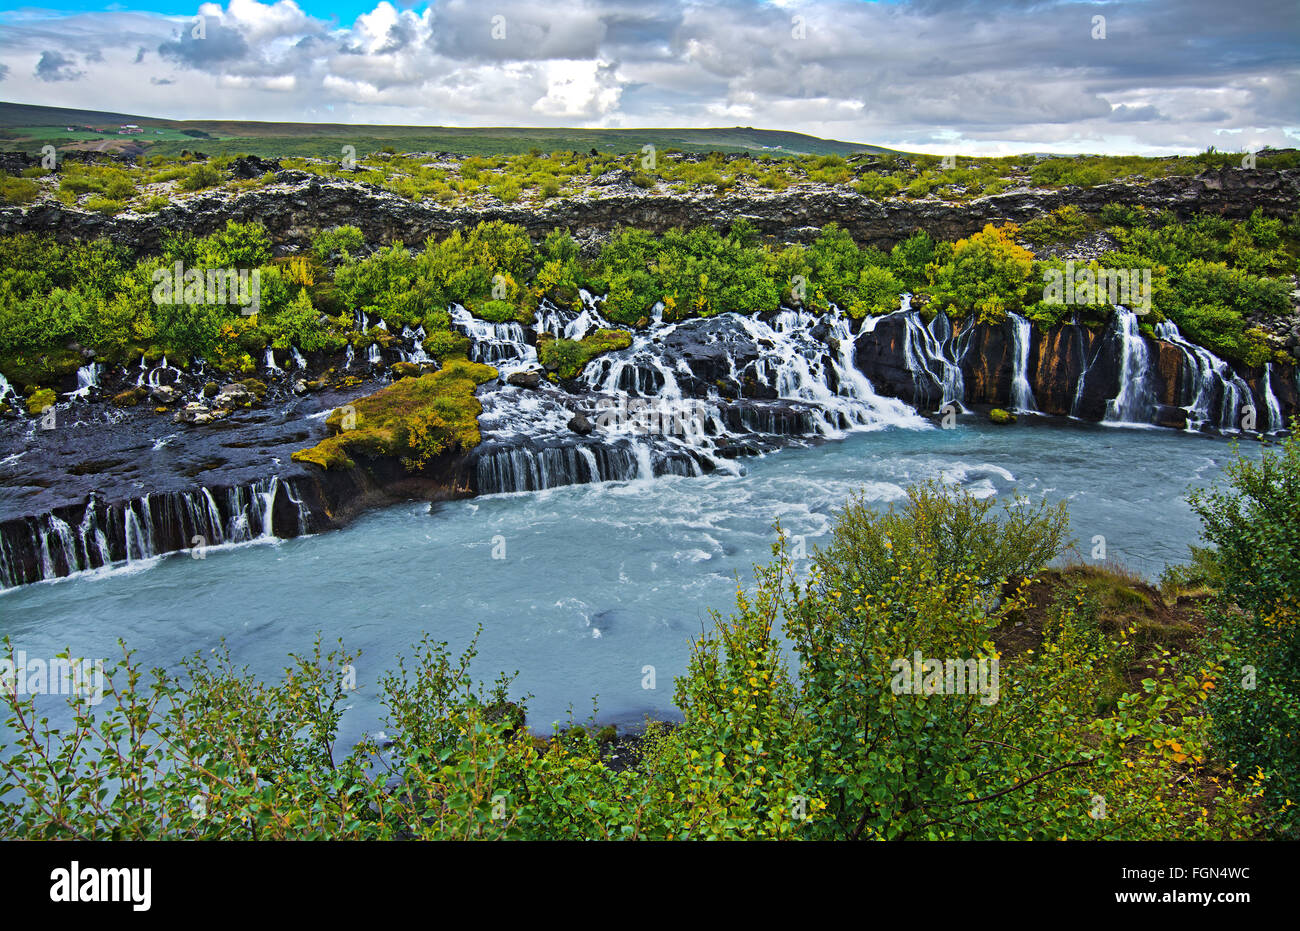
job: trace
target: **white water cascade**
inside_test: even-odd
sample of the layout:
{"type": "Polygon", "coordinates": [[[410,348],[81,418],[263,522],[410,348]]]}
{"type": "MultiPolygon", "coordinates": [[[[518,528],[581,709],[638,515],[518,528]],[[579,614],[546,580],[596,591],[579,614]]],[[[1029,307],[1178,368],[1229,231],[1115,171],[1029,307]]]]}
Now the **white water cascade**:
{"type": "Polygon", "coordinates": [[[16,391],[2,373],[0,373],[0,400],[4,400],[7,397],[12,397],[15,402],[19,400],[18,395],[16,391]]]}
{"type": "MultiPolygon", "coordinates": [[[[77,370],[77,389],[68,393],[67,398],[73,398],[84,399],[88,397],[91,389],[99,386],[99,379],[101,371],[100,363],[91,362],[77,370]]],[[[4,394],[0,390],[0,395],[4,394]]]]}
{"type": "Polygon", "coordinates": [[[475,317],[461,305],[452,305],[450,313],[453,323],[471,340],[470,355],[471,361],[493,365],[503,375],[522,369],[531,368],[537,365],[537,350],[528,343],[523,326],[517,322],[492,323],[475,317]]]}
{"type": "Polygon", "coordinates": [[[1268,362],[1265,366],[1261,384],[1267,422],[1264,432],[1271,433],[1279,432],[1286,427],[1280,405],[1272,387],[1272,370],[1273,362],[1268,362]]]}
{"type": "Polygon", "coordinates": [[[1155,403],[1149,377],[1149,354],[1146,342],[1140,331],[1138,318],[1133,312],[1117,305],[1114,312],[1115,332],[1121,343],[1119,392],[1116,397],[1108,401],[1103,423],[1142,424],[1150,423],[1153,415],[1155,403]]]}
{"type": "Polygon", "coordinates": [[[309,532],[311,515],[293,484],[274,476],[249,485],[230,487],[221,495],[205,487],[153,494],[117,504],[106,504],[92,495],[75,527],[65,518],[53,512],[8,524],[0,535],[0,588],[34,582],[107,567],[116,563],[135,564],[194,546],[197,538],[204,546],[277,540],[282,534],[301,535],[309,532]],[[288,527],[275,525],[273,518],[278,496],[282,491],[297,510],[297,520],[288,527]],[[18,557],[23,550],[31,555],[25,562],[18,557]]]}
{"type": "Polygon", "coordinates": [[[1190,379],[1189,402],[1183,407],[1187,414],[1187,430],[1196,431],[1208,426],[1227,432],[1234,432],[1239,428],[1241,410],[1253,400],[1248,384],[1226,362],[1209,350],[1185,339],[1172,321],[1165,320],[1155,325],[1156,337],[1179,348],[1185,358],[1190,379]]]}
{"type": "Polygon", "coordinates": [[[1020,413],[1037,413],[1036,401],[1028,375],[1028,365],[1032,332],[1032,323],[1023,316],[1011,313],[1007,315],[1010,320],[1013,340],[1013,368],[1011,388],[1011,403],[1013,411],[1020,413]]]}

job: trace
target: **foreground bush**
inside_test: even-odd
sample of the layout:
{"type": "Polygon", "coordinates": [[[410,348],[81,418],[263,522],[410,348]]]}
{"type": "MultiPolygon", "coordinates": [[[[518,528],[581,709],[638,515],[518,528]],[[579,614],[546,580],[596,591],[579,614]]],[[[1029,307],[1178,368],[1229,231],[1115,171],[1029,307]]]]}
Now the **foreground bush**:
{"type": "Polygon", "coordinates": [[[350,750],[337,746],[338,726],[355,684],[354,657],[339,649],[296,657],[281,683],[267,686],[232,665],[225,653],[148,675],[127,657],[114,670],[103,712],[75,699],[73,726],[55,731],[29,697],[8,696],[11,745],[0,747],[0,836],[44,838],[800,838],[804,839],[1233,838],[1260,833],[1259,799],[1265,778],[1218,766],[1208,739],[1207,696],[1223,690],[1215,663],[1162,651],[1139,656],[1127,629],[1105,630],[1088,588],[1062,589],[1031,645],[1005,650],[997,645],[1026,603],[1022,581],[1059,553],[1067,533],[1062,510],[1016,502],[997,515],[988,503],[931,486],[914,489],[903,506],[882,513],[851,500],[805,576],[780,542],[751,593],[738,592],[736,610],[697,643],[674,695],[685,720],[675,728],[651,727],[637,768],[616,772],[604,764],[596,738],[577,726],[547,741],[523,730],[525,706],[509,700],[510,679],[476,687],[467,673],[474,647],[458,659],[428,639],[379,682],[389,743],[368,736],[350,750]],[[982,675],[960,691],[930,669],[905,688],[902,669],[924,660],[965,660],[982,675]],[[1149,674],[1117,698],[1110,688],[1114,668],[1147,663],[1149,674]]]}
{"type": "Polygon", "coordinates": [[[1217,548],[1206,554],[1222,589],[1216,619],[1222,627],[1228,672],[1210,704],[1216,736],[1227,755],[1248,773],[1258,773],[1265,781],[1270,826],[1285,837],[1300,838],[1300,660],[1300,436],[1300,424],[1293,424],[1293,432],[1276,452],[1266,449],[1258,462],[1240,456],[1227,467],[1228,487],[1202,491],[1191,496],[1192,506],[1204,524],[1203,537],[1217,548]]]}

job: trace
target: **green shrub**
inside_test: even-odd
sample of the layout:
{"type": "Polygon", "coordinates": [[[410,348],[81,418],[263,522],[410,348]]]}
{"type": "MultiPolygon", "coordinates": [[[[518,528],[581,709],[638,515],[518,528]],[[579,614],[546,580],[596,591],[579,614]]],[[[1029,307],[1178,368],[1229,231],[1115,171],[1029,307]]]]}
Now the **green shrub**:
{"type": "Polygon", "coordinates": [[[1073,242],[1083,238],[1093,227],[1091,219],[1074,205],[1065,205],[1046,215],[1038,217],[1023,224],[1020,229],[1022,236],[1028,241],[1037,245],[1044,245],[1061,242],[1073,242]]]}
{"type": "Polygon", "coordinates": [[[182,191],[196,191],[220,184],[222,180],[222,174],[216,168],[207,163],[200,162],[190,165],[185,171],[180,180],[179,186],[182,191]]]}
{"type": "Polygon", "coordinates": [[[318,232],[313,238],[312,251],[321,262],[325,262],[334,254],[341,254],[344,260],[356,253],[364,246],[364,236],[358,227],[351,225],[342,225],[318,232]]]}
{"type": "Polygon", "coordinates": [[[40,188],[35,181],[24,178],[18,178],[3,176],[0,180],[0,196],[6,203],[15,204],[25,204],[34,201],[39,194],[40,188]]]}
{"type": "Polygon", "coordinates": [[[1300,839],[1300,679],[1295,675],[1300,661],[1300,435],[1293,431],[1277,451],[1266,449],[1258,460],[1238,456],[1226,469],[1227,485],[1195,491],[1188,499],[1202,522],[1204,538],[1213,545],[1214,581],[1221,583],[1223,601],[1217,618],[1223,630],[1225,672],[1210,701],[1214,734],[1225,758],[1247,774],[1261,772],[1265,781],[1265,797],[1269,826],[1281,837],[1300,839]]]}

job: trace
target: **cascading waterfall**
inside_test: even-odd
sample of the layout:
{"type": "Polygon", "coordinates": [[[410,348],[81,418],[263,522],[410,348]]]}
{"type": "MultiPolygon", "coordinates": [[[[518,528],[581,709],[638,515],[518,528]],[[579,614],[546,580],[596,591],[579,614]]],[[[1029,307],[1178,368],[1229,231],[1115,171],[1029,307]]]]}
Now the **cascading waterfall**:
{"type": "Polygon", "coordinates": [[[137,386],[146,386],[152,388],[164,386],[163,378],[167,372],[174,372],[177,379],[183,374],[180,368],[170,365],[166,356],[163,356],[159,365],[150,369],[144,357],[141,358],[140,373],[136,381],[137,386]]]}
{"type": "Polygon", "coordinates": [[[450,312],[453,323],[471,340],[470,357],[471,361],[493,365],[504,375],[520,369],[537,366],[537,350],[528,343],[523,326],[517,322],[492,323],[475,317],[459,304],[453,305],[450,312]]]}
{"type": "Polygon", "coordinates": [[[0,372],[0,401],[4,400],[11,395],[14,401],[18,401],[18,395],[4,375],[0,372]]]}
{"type": "MultiPolygon", "coordinates": [[[[76,374],[78,388],[67,395],[68,398],[78,398],[83,399],[88,397],[91,389],[99,387],[99,378],[101,371],[101,367],[99,363],[92,362],[79,368],[76,374]]],[[[0,391],[1,397],[4,391],[0,391]]]]}
{"type": "Polygon", "coordinates": [[[306,369],[307,365],[307,361],[296,347],[291,347],[291,354],[295,364],[298,369],[306,369]]]}
{"type": "Polygon", "coordinates": [[[1108,401],[1103,423],[1147,424],[1152,420],[1155,404],[1149,376],[1149,354],[1145,339],[1141,334],[1137,315],[1125,308],[1117,306],[1115,310],[1115,332],[1121,342],[1120,373],[1120,386],[1118,396],[1108,401]]]}
{"type": "Polygon", "coordinates": [[[580,340],[589,333],[597,329],[611,329],[615,326],[601,314],[599,308],[604,299],[595,297],[584,289],[578,293],[583,310],[576,312],[561,310],[546,302],[538,309],[534,330],[539,336],[545,333],[557,338],[580,340]]]}
{"type": "Polygon", "coordinates": [[[427,363],[432,361],[426,353],[423,347],[423,343],[426,338],[426,333],[422,325],[413,331],[408,327],[404,327],[402,333],[403,340],[411,342],[413,347],[410,351],[402,350],[402,357],[405,362],[418,364],[427,363]]]}
{"type": "Polygon", "coordinates": [[[1265,404],[1265,413],[1269,416],[1265,432],[1274,433],[1281,431],[1286,427],[1279,403],[1272,387],[1272,362],[1267,362],[1265,366],[1261,384],[1261,389],[1265,404]]]}
{"type": "Polygon", "coordinates": [[[344,366],[345,370],[350,368],[355,358],[355,349],[350,343],[345,350],[345,362],[344,366]]]}
{"type": "Polygon", "coordinates": [[[1032,330],[1032,325],[1028,318],[1009,312],[1013,341],[1013,373],[1011,389],[1011,402],[1014,412],[1031,413],[1037,412],[1036,402],[1028,376],[1028,367],[1032,330]]]}
{"type": "Polygon", "coordinates": [[[280,368],[276,362],[273,349],[272,347],[268,346],[265,351],[264,360],[264,367],[269,370],[281,371],[280,368]]]}
{"type": "Polygon", "coordinates": [[[897,317],[904,321],[903,361],[913,380],[914,396],[919,399],[937,396],[936,411],[951,403],[962,411],[965,394],[964,376],[955,351],[951,324],[945,313],[936,314],[927,328],[918,312],[911,309],[911,295],[903,294],[900,309],[889,314],[864,320],[861,332],[872,332],[882,319],[897,317]],[[954,357],[949,356],[950,349],[954,352],[954,357]]]}
{"type": "Polygon", "coordinates": [[[8,524],[0,536],[0,588],[50,579],[121,563],[132,564],[196,546],[271,540],[309,533],[311,515],[293,483],[273,476],[250,485],[230,488],[226,494],[224,512],[217,496],[207,487],[150,495],[109,506],[92,495],[76,529],[63,516],[53,513],[8,524]],[[292,527],[276,526],[274,519],[278,494],[282,491],[298,512],[292,527]],[[25,548],[32,556],[25,565],[20,558],[20,550],[25,548]]]}
{"type": "Polygon", "coordinates": [[[1225,432],[1238,431],[1240,413],[1244,406],[1253,403],[1249,387],[1228,363],[1209,350],[1185,339],[1172,321],[1166,320],[1156,324],[1155,331],[1158,338],[1179,348],[1187,361],[1186,371],[1191,384],[1185,386],[1182,399],[1188,400],[1182,407],[1187,413],[1187,430],[1194,431],[1211,426],[1225,432]]]}

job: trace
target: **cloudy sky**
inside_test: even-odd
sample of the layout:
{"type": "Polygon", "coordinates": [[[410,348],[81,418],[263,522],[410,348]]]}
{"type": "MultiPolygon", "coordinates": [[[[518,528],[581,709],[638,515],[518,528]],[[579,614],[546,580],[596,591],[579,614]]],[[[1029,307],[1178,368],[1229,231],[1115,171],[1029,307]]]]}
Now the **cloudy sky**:
{"type": "Polygon", "coordinates": [[[586,0],[444,0],[415,4],[382,0],[240,0],[196,4],[191,0],[67,0],[38,7],[0,8],[0,100],[171,117],[420,124],[620,127],[737,125],[781,129],[921,151],[990,154],[1024,151],[1168,153],[1300,145],[1300,0],[1153,0],[1093,3],[1046,0],[916,0],[910,3],[851,0],[724,0],[717,2],[586,0]]]}

